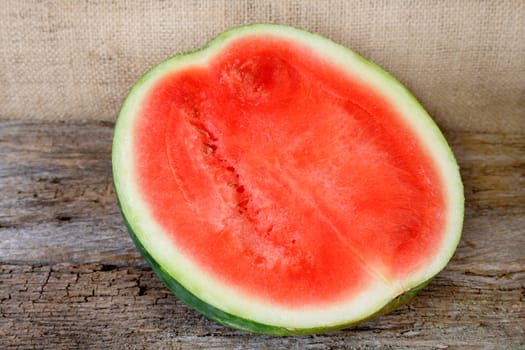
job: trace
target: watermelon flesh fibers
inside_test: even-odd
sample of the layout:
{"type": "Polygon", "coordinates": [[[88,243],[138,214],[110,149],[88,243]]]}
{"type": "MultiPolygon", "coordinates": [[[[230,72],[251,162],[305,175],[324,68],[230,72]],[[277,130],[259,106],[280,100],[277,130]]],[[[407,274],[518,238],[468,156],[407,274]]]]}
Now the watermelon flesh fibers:
{"type": "Polygon", "coordinates": [[[373,277],[394,283],[433,257],[433,248],[440,242],[443,225],[444,200],[439,177],[431,160],[413,140],[408,129],[391,108],[355,79],[341,77],[341,72],[301,49],[277,40],[253,39],[238,43],[208,68],[192,68],[166,76],[151,92],[142,112],[136,138],[136,162],[143,192],[157,220],[171,233],[173,241],[204,268],[251,294],[282,304],[304,304],[332,302],[362,288],[373,277]]]}
{"type": "MultiPolygon", "coordinates": [[[[363,75],[346,70],[299,40],[256,32],[232,40],[206,61],[196,60],[157,75],[143,92],[133,112],[134,123],[129,132],[129,162],[138,194],[153,221],[161,228],[167,244],[171,245],[195,267],[194,273],[212,279],[242,298],[288,310],[306,310],[335,306],[362,297],[363,293],[380,285],[395,291],[392,298],[414,287],[411,277],[443,258],[443,247],[458,242],[448,243],[450,201],[447,181],[433,151],[403,115],[404,111],[363,75]]],[[[205,288],[195,287],[192,293],[206,295],[205,288]]],[[[145,242],[155,238],[138,238],[145,242]]],[[[314,326],[324,326],[322,320],[314,326]]]]}

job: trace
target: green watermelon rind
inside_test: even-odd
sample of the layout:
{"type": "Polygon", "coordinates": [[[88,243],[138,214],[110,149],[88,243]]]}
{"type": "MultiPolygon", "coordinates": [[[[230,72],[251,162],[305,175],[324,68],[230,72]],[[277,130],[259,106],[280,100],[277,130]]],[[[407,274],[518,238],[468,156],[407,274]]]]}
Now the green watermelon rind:
{"type": "Polygon", "coordinates": [[[129,222],[121,211],[128,232],[137,248],[148,263],[167,288],[188,306],[223,325],[242,330],[262,334],[281,336],[309,335],[338,330],[354,326],[388,313],[398,308],[406,303],[410,300],[421,290],[431,282],[433,278],[426,281],[397,297],[378,311],[371,315],[363,319],[356,322],[345,323],[326,327],[300,328],[279,327],[260,323],[225,312],[203,301],[193,294],[183,286],[174,278],[154,259],[144,247],[134,232],[129,222]]]}
{"type": "MultiPolygon", "coordinates": [[[[454,156],[440,130],[409,90],[390,74],[377,65],[365,59],[347,48],[321,36],[298,29],[279,25],[258,24],[233,28],[221,34],[200,49],[179,54],[172,57],[154,67],[141,77],[131,90],[123,105],[117,121],[113,143],[113,175],[117,197],[121,211],[130,235],[140,251],[169,289],[189,306],[224,325],[259,333],[282,335],[314,334],[349,327],[391,311],[409,300],[426,285],[446,266],[459,242],[464,208],[463,188],[454,156]],[[185,273],[171,264],[162,265],[145,247],[136,228],[140,226],[140,215],[135,208],[127,207],[124,199],[130,200],[129,190],[124,191],[125,180],[119,185],[121,178],[128,176],[119,171],[122,154],[127,154],[121,150],[121,139],[129,136],[125,131],[133,126],[126,118],[138,105],[136,100],[143,94],[148,82],[160,77],[182,61],[195,60],[195,64],[207,64],[207,58],[221,51],[221,44],[233,36],[242,36],[243,31],[248,34],[259,33],[280,31],[291,33],[303,39],[308,36],[308,40],[319,41],[331,46],[335,56],[345,54],[365,65],[381,77],[380,83],[402,100],[403,105],[416,115],[414,121],[420,124],[414,127],[419,138],[428,137],[439,144],[443,153],[435,155],[446,159],[440,161],[447,166],[446,172],[447,176],[448,194],[453,202],[452,208],[456,214],[449,214],[452,218],[447,238],[447,243],[443,246],[436,264],[431,273],[408,281],[398,296],[383,304],[375,304],[368,314],[362,314],[361,318],[346,322],[331,323],[326,326],[300,327],[273,325],[251,320],[219,309],[217,304],[213,305],[198,296],[202,291],[202,285],[195,284],[183,286],[180,282],[185,273]]],[[[187,63],[181,63],[183,67],[187,63]]]]}

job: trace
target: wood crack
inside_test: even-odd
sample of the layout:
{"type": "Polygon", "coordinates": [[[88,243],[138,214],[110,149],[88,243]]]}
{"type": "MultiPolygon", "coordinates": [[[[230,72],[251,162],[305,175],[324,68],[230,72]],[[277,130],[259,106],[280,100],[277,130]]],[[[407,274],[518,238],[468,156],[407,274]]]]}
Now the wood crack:
{"type": "Polygon", "coordinates": [[[462,242],[449,266],[409,304],[398,311],[353,329],[314,337],[278,338],[254,335],[220,326],[189,309],[169,292],[146,264],[127,235],[116,204],[111,182],[111,155],[112,123],[87,122],[2,121],[0,125],[0,261],[0,349],[141,348],[237,348],[241,346],[282,349],[297,348],[344,348],[352,337],[357,348],[373,348],[380,344],[384,347],[430,349],[443,345],[452,348],[519,348],[525,345],[523,324],[525,312],[525,300],[523,248],[525,244],[525,177],[522,171],[525,160],[525,134],[521,132],[504,134],[446,130],[447,138],[459,162],[464,182],[467,208],[462,242]],[[408,337],[399,333],[413,330],[422,333],[408,337]],[[70,221],[56,220],[58,215],[72,216],[70,221]]]}
{"type": "MultiPolygon", "coordinates": [[[[247,341],[263,341],[271,344],[282,339],[255,335],[229,329],[205,318],[187,307],[169,292],[150,268],[117,267],[105,270],[101,264],[59,264],[51,266],[0,265],[0,279],[3,290],[12,291],[0,300],[0,347],[7,349],[18,346],[22,343],[33,344],[38,339],[38,348],[53,349],[61,348],[60,342],[65,339],[73,339],[82,348],[96,348],[110,345],[121,348],[130,342],[140,347],[166,343],[162,335],[169,334],[176,340],[205,338],[212,335],[216,344],[229,348],[241,338],[247,341]]],[[[340,339],[343,343],[350,333],[358,331],[360,339],[365,339],[383,344],[397,344],[401,336],[412,341],[411,346],[438,339],[444,329],[457,329],[462,331],[446,341],[450,345],[492,340],[496,342],[505,339],[505,344],[519,344],[523,339],[522,319],[525,308],[523,301],[525,289],[509,280],[502,280],[499,286],[485,283],[483,277],[469,276],[470,280],[461,285],[451,285],[448,279],[458,280],[459,276],[447,274],[446,270],[405,308],[360,326],[355,330],[342,331],[323,336],[294,338],[301,349],[321,339],[340,339]],[[471,322],[483,319],[483,325],[474,327],[471,322]]]]}

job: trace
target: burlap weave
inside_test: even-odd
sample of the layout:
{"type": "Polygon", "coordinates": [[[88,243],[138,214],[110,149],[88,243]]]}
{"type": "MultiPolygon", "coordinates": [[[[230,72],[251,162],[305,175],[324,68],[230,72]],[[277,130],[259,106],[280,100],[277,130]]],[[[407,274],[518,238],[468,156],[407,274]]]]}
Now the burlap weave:
{"type": "Polygon", "coordinates": [[[264,1],[69,1],[5,0],[0,3],[0,119],[96,119],[113,121],[129,88],[149,67],[176,53],[201,46],[219,32],[236,25],[260,22],[289,24],[322,34],[353,49],[389,70],[411,89],[441,126],[445,128],[510,132],[525,129],[525,1],[314,1],[286,0],[264,1]]]}

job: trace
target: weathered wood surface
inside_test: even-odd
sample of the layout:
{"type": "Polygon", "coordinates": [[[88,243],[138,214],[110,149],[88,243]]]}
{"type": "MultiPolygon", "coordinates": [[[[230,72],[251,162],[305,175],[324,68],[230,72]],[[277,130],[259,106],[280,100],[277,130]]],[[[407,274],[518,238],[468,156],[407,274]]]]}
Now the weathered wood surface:
{"type": "Polygon", "coordinates": [[[137,252],[127,235],[120,217],[112,188],[110,154],[113,124],[97,122],[50,123],[3,121],[0,127],[0,348],[70,349],[75,348],[149,348],[162,349],[219,348],[329,349],[334,348],[433,348],[517,349],[525,346],[525,130],[513,134],[446,132],[460,164],[465,185],[466,215],[463,237],[455,257],[444,271],[410,303],[395,312],[352,329],[317,336],[280,338],[250,334],[225,328],[199,315],[186,307],[166,290],[137,252]]]}

